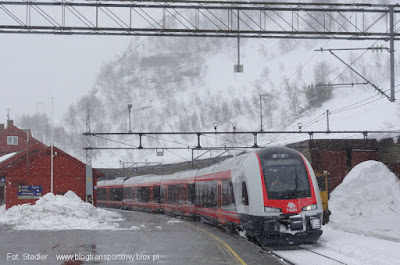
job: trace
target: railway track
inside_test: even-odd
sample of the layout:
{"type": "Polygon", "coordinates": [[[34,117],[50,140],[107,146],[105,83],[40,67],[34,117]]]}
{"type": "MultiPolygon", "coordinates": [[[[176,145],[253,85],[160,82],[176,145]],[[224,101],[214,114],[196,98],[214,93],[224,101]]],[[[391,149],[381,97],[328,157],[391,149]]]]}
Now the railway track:
{"type": "MultiPolygon", "coordinates": [[[[272,247],[264,246],[260,242],[248,239],[247,238],[247,242],[256,246],[260,248],[260,252],[261,251],[273,257],[283,265],[301,265],[305,264],[310,265],[318,264],[331,265],[347,265],[347,263],[341,261],[335,258],[308,248],[307,245],[293,246],[272,247]],[[310,264],[310,260],[312,261],[310,264]]],[[[244,238],[236,231],[234,232],[225,230],[221,228],[221,230],[225,231],[238,238],[244,238]]]]}
{"type": "Polygon", "coordinates": [[[259,246],[269,254],[276,257],[282,264],[294,265],[305,264],[315,264],[336,265],[347,265],[347,264],[335,258],[308,248],[305,246],[300,246],[278,247],[273,247],[259,246]],[[310,263],[310,260],[314,262],[310,263]]]}

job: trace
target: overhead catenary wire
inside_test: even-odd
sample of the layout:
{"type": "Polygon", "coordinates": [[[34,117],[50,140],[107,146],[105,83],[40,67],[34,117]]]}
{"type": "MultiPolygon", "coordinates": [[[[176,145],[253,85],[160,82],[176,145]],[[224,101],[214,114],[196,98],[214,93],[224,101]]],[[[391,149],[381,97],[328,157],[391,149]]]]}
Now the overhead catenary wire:
{"type": "MultiPolygon", "coordinates": [[[[368,102],[358,106],[350,105],[346,107],[350,107],[348,109],[342,110],[344,108],[341,108],[337,110],[333,110],[331,112],[330,110],[331,114],[336,114],[353,109],[355,109],[369,104],[380,100],[385,99],[386,98],[380,97],[378,99],[374,99],[368,102]],[[338,110],[340,110],[342,111],[338,111],[338,110]]],[[[308,124],[302,127],[304,129],[309,127],[320,121],[325,119],[325,115],[327,114],[323,113],[315,118],[311,121],[307,123],[308,124]]],[[[290,135],[288,136],[284,134],[282,138],[274,139],[277,141],[284,141],[286,140],[299,138],[302,136],[298,135],[290,135]]],[[[378,95],[373,95],[375,96],[369,97],[367,99],[359,101],[360,102],[364,102],[377,96],[378,95]]],[[[397,87],[400,86],[400,84],[399,84],[395,86],[397,87]]],[[[400,89],[399,89],[395,91],[397,92],[400,91],[400,89]]],[[[347,138],[351,137],[349,136],[345,137],[347,138]]]]}
{"type": "MultiPolygon", "coordinates": [[[[309,61],[313,58],[315,58],[313,57],[317,55],[316,54],[312,56],[309,60],[309,61]]],[[[299,69],[292,75],[293,77],[299,70],[299,69]]],[[[184,145],[186,144],[178,143],[180,144],[184,145]]],[[[306,65],[308,62],[307,60],[306,65]]],[[[306,126],[309,124],[304,125],[306,126]]],[[[327,44],[329,42],[328,40],[327,44]]],[[[324,117],[320,118],[321,119],[324,117]]],[[[206,136],[209,137],[211,136],[206,136]]],[[[166,139],[161,139],[164,140],[166,139]]],[[[222,139],[221,137],[220,139],[222,139]]],[[[166,141],[168,141],[167,139],[166,141]]],[[[173,142],[172,140],[171,142],[173,142]]],[[[232,140],[231,142],[233,142],[232,140]]],[[[175,142],[177,143],[179,142],[175,142]]]]}
{"type": "MultiPolygon", "coordinates": [[[[273,121],[281,117],[292,110],[294,108],[292,107],[291,107],[287,109],[287,110],[280,114],[276,116],[272,119],[273,121]]],[[[333,83],[334,82],[347,71],[350,69],[347,66],[336,78],[329,82],[329,83],[333,83]]],[[[354,64],[361,58],[365,55],[368,50],[367,48],[360,56],[353,61],[350,65],[351,66],[354,64]]],[[[376,40],[371,46],[370,44],[370,48],[374,46],[377,42],[386,39],[383,37],[380,38],[382,39],[376,40]]],[[[297,104],[296,107],[299,107],[307,101],[308,100],[303,100],[303,101],[297,104]]],[[[331,40],[328,41],[322,46],[322,48],[326,46],[331,40]]],[[[394,25],[394,27],[400,22],[400,18],[394,25]]],[[[312,98],[316,96],[317,94],[318,93],[314,93],[311,97],[312,98]]],[[[290,78],[286,79],[289,80],[296,74],[293,74],[290,78]]],[[[328,88],[326,87],[321,89],[323,91],[328,88]]],[[[395,31],[397,32],[400,31],[400,27],[399,29],[395,31]]],[[[313,58],[316,54],[315,55],[311,57],[309,61],[313,58]]],[[[387,33],[390,31],[388,30],[386,33],[387,33]]],[[[297,72],[300,70],[296,71],[297,72]]]]}
{"type": "Polygon", "coordinates": [[[95,135],[93,136],[104,140],[105,140],[117,143],[128,146],[138,148],[138,146],[130,144],[116,140],[115,140],[105,137],[97,135],[95,135]]]}
{"type": "Polygon", "coordinates": [[[187,146],[189,148],[194,148],[197,146],[193,145],[189,145],[186,143],[182,143],[177,141],[164,139],[164,138],[147,135],[143,135],[149,138],[155,139],[168,142],[175,143],[180,145],[187,146]]]}

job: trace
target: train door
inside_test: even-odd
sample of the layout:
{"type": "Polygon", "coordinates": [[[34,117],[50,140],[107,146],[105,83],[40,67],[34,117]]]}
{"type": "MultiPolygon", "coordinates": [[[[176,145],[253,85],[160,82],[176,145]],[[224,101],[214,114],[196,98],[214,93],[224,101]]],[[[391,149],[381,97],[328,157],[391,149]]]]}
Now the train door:
{"type": "Polygon", "coordinates": [[[222,180],[218,180],[218,189],[217,196],[218,194],[217,201],[217,209],[218,221],[222,224],[226,223],[223,217],[222,208],[222,180]]]}
{"type": "Polygon", "coordinates": [[[164,198],[165,200],[165,211],[168,212],[170,211],[169,205],[168,194],[168,185],[165,185],[165,194],[164,192],[165,196],[164,198]]]}
{"type": "Polygon", "coordinates": [[[188,195],[187,190],[188,192],[187,185],[188,184],[184,184],[183,187],[183,196],[182,209],[184,213],[184,215],[188,215],[187,207],[188,203],[187,198],[188,200],[188,195]]]}
{"type": "Polygon", "coordinates": [[[109,188],[106,188],[106,201],[110,202],[110,192],[109,188]]]}
{"type": "Polygon", "coordinates": [[[149,188],[149,206],[151,211],[155,210],[154,209],[154,203],[153,199],[154,201],[153,186],[152,186],[150,187],[149,188]]]}

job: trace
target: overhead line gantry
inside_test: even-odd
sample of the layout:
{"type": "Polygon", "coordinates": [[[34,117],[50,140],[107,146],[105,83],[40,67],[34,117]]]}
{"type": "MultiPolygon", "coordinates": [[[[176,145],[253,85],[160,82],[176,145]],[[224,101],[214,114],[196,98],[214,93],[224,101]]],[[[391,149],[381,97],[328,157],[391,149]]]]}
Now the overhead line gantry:
{"type": "Polygon", "coordinates": [[[116,35],[139,36],[169,36],[192,37],[231,37],[258,38],[283,38],[310,39],[387,40],[400,38],[395,22],[387,20],[400,12],[400,5],[327,3],[267,2],[207,1],[117,1],[113,0],[87,1],[82,0],[72,1],[63,1],[0,1],[0,29],[0,33],[60,34],[67,35],[116,35]],[[166,13],[169,21],[164,22],[166,13]],[[350,19],[345,15],[354,14],[350,19]],[[393,33],[390,29],[389,23],[393,28],[393,33]]]}
{"type": "Polygon", "coordinates": [[[371,4],[367,3],[316,3],[282,2],[203,1],[176,1],[172,0],[152,1],[99,0],[95,1],[79,0],[69,1],[65,0],[23,1],[0,1],[0,33],[17,34],[91,35],[148,36],[238,38],[252,38],[313,39],[368,40],[385,41],[390,42],[390,60],[391,88],[390,101],[395,102],[394,87],[394,41],[400,39],[400,25],[397,17],[400,12],[400,5],[371,4]]]}

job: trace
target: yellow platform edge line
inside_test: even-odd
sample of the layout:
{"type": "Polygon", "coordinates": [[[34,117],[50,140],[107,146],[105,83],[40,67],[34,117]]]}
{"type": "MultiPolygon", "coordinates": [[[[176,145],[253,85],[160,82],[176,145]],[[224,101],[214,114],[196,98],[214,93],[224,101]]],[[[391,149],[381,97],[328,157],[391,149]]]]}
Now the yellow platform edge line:
{"type": "Polygon", "coordinates": [[[193,225],[189,223],[186,223],[186,224],[191,226],[196,229],[210,236],[214,239],[223,244],[233,255],[242,265],[247,265],[244,261],[229,245],[219,238],[207,231],[203,229],[193,225]]]}

